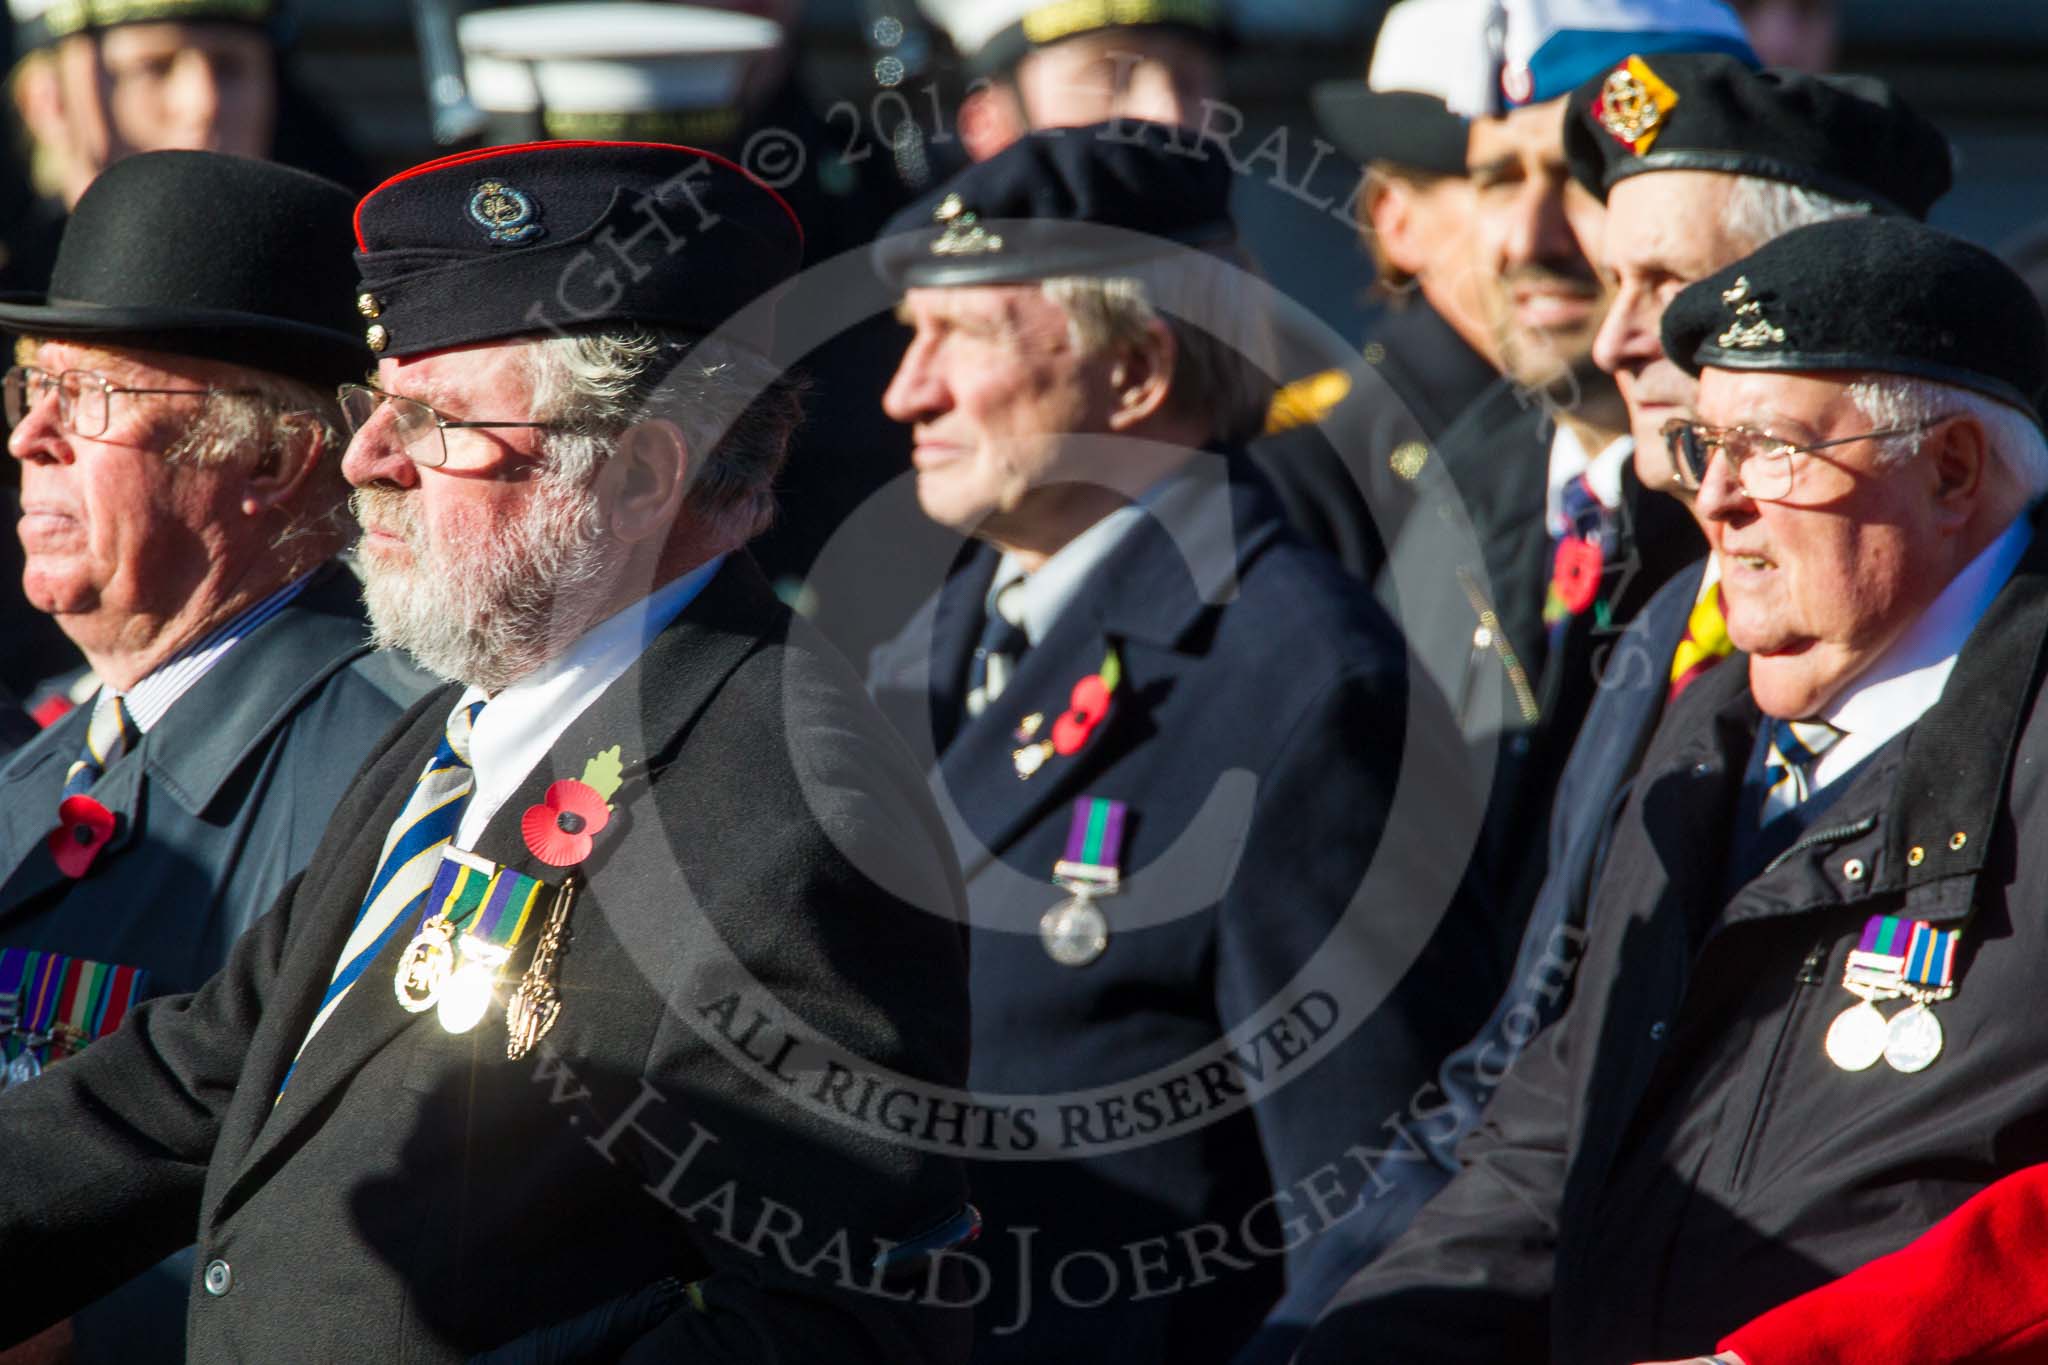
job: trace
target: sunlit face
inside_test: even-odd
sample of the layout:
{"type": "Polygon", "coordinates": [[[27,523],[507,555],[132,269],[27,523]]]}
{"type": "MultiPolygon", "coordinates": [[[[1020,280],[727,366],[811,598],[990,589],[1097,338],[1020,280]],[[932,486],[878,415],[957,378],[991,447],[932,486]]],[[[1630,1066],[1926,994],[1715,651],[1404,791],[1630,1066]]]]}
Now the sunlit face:
{"type": "MultiPolygon", "coordinates": [[[[83,438],[61,423],[57,395],[45,395],[10,433],[7,449],[19,464],[22,512],[17,530],[27,559],[22,588],[34,607],[54,616],[83,648],[114,647],[136,630],[146,639],[155,623],[177,615],[208,576],[244,485],[244,471],[230,465],[206,465],[164,458],[201,412],[202,396],[121,393],[111,397],[106,431],[83,438]]],[[[116,351],[51,340],[38,345],[27,362],[52,374],[77,369],[94,371],[123,387],[197,389],[234,382],[231,367],[146,351],[116,351]]]]}
{"type": "MultiPolygon", "coordinates": [[[[519,428],[445,431],[449,460],[442,468],[420,468],[393,437],[392,411],[387,404],[354,435],[342,466],[356,490],[351,504],[364,531],[356,551],[377,643],[407,651],[432,672],[494,691],[531,671],[594,622],[593,604],[604,599],[616,575],[620,552],[607,535],[598,495],[589,487],[565,487],[543,473],[542,431],[519,428]]],[[[537,421],[531,414],[532,377],[521,343],[498,343],[380,362],[376,383],[385,391],[423,400],[454,421],[537,421]]]]}
{"type": "MultiPolygon", "coordinates": [[[[1864,440],[1801,456],[1792,490],[1783,501],[1761,502],[1743,496],[1724,457],[1711,460],[1695,508],[1722,569],[1722,602],[1732,642],[1750,655],[1751,690],[1764,713],[1799,719],[1819,713],[1917,619],[1946,584],[1938,573],[1942,536],[1936,524],[1936,475],[1929,460],[1917,457],[1880,469],[1878,443],[1864,440]]],[[[1873,425],[1854,406],[1844,377],[1706,369],[1698,393],[1699,420],[1711,426],[1749,426],[1799,445],[1867,432],[1873,425]]]]}
{"type": "Polygon", "coordinates": [[[266,155],[272,145],[276,110],[274,55],[269,39],[255,27],[223,23],[154,22],[125,24],[64,40],[56,54],[69,154],[90,174],[133,152],[173,149],[211,150],[255,157],[266,155]]]}
{"type": "Polygon", "coordinates": [[[1606,308],[1607,294],[1590,258],[1600,247],[1604,210],[1599,200],[1571,179],[1564,154],[1563,127],[1567,101],[1563,98],[1513,111],[1504,117],[1473,120],[1468,155],[1477,198],[1476,239],[1479,274],[1489,289],[1489,318],[1505,373],[1528,388],[1543,387],[1586,364],[1606,308]]]}
{"type": "Polygon", "coordinates": [[[910,289],[899,312],[916,333],[882,401],[888,416],[913,428],[917,496],[926,516],[955,530],[1001,540],[1006,529],[1030,525],[1036,506],[1058,496],[1057,485],[1080,479],[1066,437],[1107,432],[1113,403],[1112,362],[1081,352],[1063,309],[1034,284],[910,289]]]}
{"type": "Polygon", "coordinates": [[[1593,360],[1613,377],[1628,409],[1636,470],[1645,487],[1670,492],[1678,488],[1662,429],[1667,420],[1693,417],[1698,383],[1664,355],[1659,328],[1665,309],[1679,290],[1746,255],[1751,247],[1725,231],[1723,213],[1736,179],[1724,173],[1703,171],[1662,171],[1623,178],[1610,191],[1604,238],[1604,264],[1614,289],[1613,301],[1594,342],[1593,360]]]}
{"type": "Polygon", "coordinates": [[[1171,125],[1198,127],[1203,117],[1203,103],[1220,94],[1220,76],[1214,53],[1193,37],[1163,29],[1108,29],[1078,35],[1029,52],[1019,62],[1012,77],[1032,127],[1078,127],[1115,119],[1141,119],[1171,125]]]}

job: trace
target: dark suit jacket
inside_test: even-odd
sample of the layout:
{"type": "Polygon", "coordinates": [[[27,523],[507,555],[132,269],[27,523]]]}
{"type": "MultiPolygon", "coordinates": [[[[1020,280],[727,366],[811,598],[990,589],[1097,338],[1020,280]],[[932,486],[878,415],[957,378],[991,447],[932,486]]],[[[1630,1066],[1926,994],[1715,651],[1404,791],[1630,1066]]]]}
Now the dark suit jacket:
{"type": "Polygon", "coordinates": [[[198,992],[145,1005],[111,1038],[0,1099],[0,1136],[12,1177],[0,1191],[0,1337],[20,1335],[194,1234],[213,1276],[194,1288],[188,1340],[195,1359],[456,1361],[669,1275],[699,1284],[700,1304],[668,1319],[629,1353],[630,1359],[948,1361],[961,1355],[958,1316],[864,1289],[878,1236],[903,1242],[960,1210],[965,1188],[957,1162],[919,1149],[822,1089],[833,1069],[949,1086],[965,1078],[965,1004],[956,883],[918,777],[836,656],[785,638],[789,620],[748,560],[736,556],[627,672],[579,717],[485,829],[480,855],[557,882],[524,848],[519,821],[550,785],[617,744],[628,774],[587,862],[559,978],[564,1007],[552,1034],[524,1061],[508,1062],[502,1010],[463,1036],[399,1008],[389,987],[407,935],[394,935],[279,1087],[322,996],[391,826],[443,730],[456,690],[428,695],[376,750],[340,805],[309,867],[198,992]]]}
{"type": "MultiPolygon", "coordinates": [[[[875,656],[870,683],[887,712],[938,759],[933,781],[966,872],[973,925],[974,1087],[985,1099],[1030,1112],[1036,1131],[999,1137],[1011,1159],[980,1159],[970,1176],[990,1229],[978,1250],[995,1272],[979,1321],[978,1361],[1227,1361],[1266,1321],[1282,1333],[1309,1320],[1336,1283],[1319,1268],[1343,1250],[1297,1186],[1310,1178],[1366,1183],[1346,1150],[1389,1143],[1381,1121],[1402,1114],[1448,1048],[1482,1015],[1496,983],[1459,884],[1471,842],[1456,848],[1455,823],[1425,813],[1436,793],[1425,776],[1456,762],[1457,739],[1431,688],[1408,684],[1399,637],[1362,588],[1288,533],[1268,491],[1247,468],[1225,485],[1225,460],[1206,452],[1096,568],[993,705],[952,732],[996,552],[971,554],[925,615],[875,656]],[[1111,930],[1105,955],[1079,969],[1056,964],[1039,941],[1039,917],[1065,897],[1050,881],[1082,794],[1128,802],[1124,889],[1102,903],[1111,930]],[[1058,715],[1076,681],[1097,669],[1114,646],[1124,675],[1107,720],[1083,750],[1020,782],[1012,764],[1026,714],[1058,715]],[[1106,1255],[1125,1269],[1104,1308],[1065,1306],[1050,1275],[1063,1255],[1106,1255]],[[1237,1267],[1191,1264],[1181,1229],[1214,1229],[1237,1267]],[[1209,1056],[1226,1032],[1252,1021],[1233,1061],[1209,1056]],[[1303,1059],[1297,1044],[1326,1022],[1330,1040],[1303,1059]],[[1141,1280],[1129,1267],[1150,1246],[1160,1266],[1141,1280]],[[1019,1278],[1032,1280],[1029,1320],[1020,1331],[1019,1278]],[[1282,1015],[1281,1035],[1257,1034],[1269,1005],[1282,1015]]],[[[1404,1218],[1414,1205],[1398,1168],[1364,1219],[1404,1218]]],[[[1067,1298],[1094,1298],[1103,1285],[1074,1279],[1067,1298]]]]}
{"type": "Polygon", "coordinates": [[[368,750],[430,685],[430,679],[394,656],[371,653],[357,580],[338,562],[321,570],[296,599],[228,652],[95,786],[94,795],[120,818],[113,836],[82,880],[64,877],[46,849],[67,770],[82,748],[91,707],[78,708],[17,752],[0,773],[0,946],[35,948],[146,969],[153,994],[193,990],[221,966],[230,947],[308,861],[333,809],[368,750]]]}

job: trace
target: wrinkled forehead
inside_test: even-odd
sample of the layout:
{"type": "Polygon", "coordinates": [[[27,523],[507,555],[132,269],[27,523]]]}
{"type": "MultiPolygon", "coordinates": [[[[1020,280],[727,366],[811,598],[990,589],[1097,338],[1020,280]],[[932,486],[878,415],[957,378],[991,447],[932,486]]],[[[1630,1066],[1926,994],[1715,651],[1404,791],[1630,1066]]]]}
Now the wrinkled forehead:
{"type": "Polygon", "coordinates": [[[1812,372],[1728,369],[1710,365],[1702,369],[1696,409],[1699,421],[1710,426],[1757,426],[1782,435],[1824,435],[1854,408],[1850,390],[1858,382],[1873,376],[1844,372],[1812,372]]]}
{"type": "Polygon", "coordinates": [[[495,415],[504,415],[515,405],[521,412],[534,404],[538,339],[515,338],[400,357],[385,357],[378,362],[374,377],[377,386],[390,393],[415,398],[432,406],[463,410],[488,401],[495,415]]]}
{"type": "Polygon", "coordinates": [[[1065,326],[1065,311],[1046,296],[1040,281],[986,285],[919,287],[906,291],[896,315],[910,325],[976,325],[1020,333],[1051,326],[1065,326]]]}
{"type": "Polygon", "coordinates": [[[15,362],[54,373],[75,370],[90,371],[120,382],[170,377],[192,380],[218,380],[241,373],[238,368],[223,362],[201,359],[160,351],[79,340],[23,336],[15,339],[15,362]]]}

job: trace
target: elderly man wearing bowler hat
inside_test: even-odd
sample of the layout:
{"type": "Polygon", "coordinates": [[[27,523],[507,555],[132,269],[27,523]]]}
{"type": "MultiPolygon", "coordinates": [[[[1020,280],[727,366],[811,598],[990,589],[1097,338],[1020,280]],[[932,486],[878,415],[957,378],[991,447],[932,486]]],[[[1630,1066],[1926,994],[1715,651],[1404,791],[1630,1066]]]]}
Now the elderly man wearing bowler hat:
{"type": "Polygon", "coordinates": [[[0,1102],[11,1179],[0,1193],[0,1336],[30,1331],[171,1246],[198,1237],[187,1341],[198,1358],[461,1360],[516,1340],[516,1358],[957,1361],[966,1329],[936,1252],[974,1230],[958,1162],[877,1119],[953,1095],[964,1079],[965,1007],[958,882],[917,774],[838,658],[796,629],[742,549],[766,518],[795,403],[770,362],[772,306],[756,297],[797,268],[801,230],[776,195],[732,164],[680,146],[576,142],[459,154],[394,176],[355,209],[360,321],[378,369],[343,392],[368,601],[377,636],[447,678],[378,743],[339,805],[309,866],[196,993],[133,1010],[118,1031],[0,1102]]]}
{"type": "MultiPolygon", "coordinates": [[[[33,1091],[41,1068],[86,1050],[143,997],[196,988],[306,862],[352,770],[427,682],[395,656],[370,654],[357,580],[334,558],[347,542],[341,423],[333,386],[360,374],[369,354],[354,323],[343,189],[298,171],[209,152],[160,152],[124,160],[93,185],[67,228],[49,298],[0,304],[0,324],[25,336],[3,382],[10,448],[21,482],[25,596],[63,628],[103,681],[96,696],[10,757],[0,780],[0,1025],[10,1087],[33,1091]]],[[[125,1309],[101,1305],[77,1324],[82,1359],[118,1359],[177,1335],[185,1275],[139,1281],[125,1309]]]]}
{"type": "Polygon", "coordinates": [[[2015,274],[1984,250],[1901,218],[1851,218],[1799,228],[1679,292],[1662,319],[1663,351],[1700,376],[1696,420],[1676,427],[1679,467],[1723,570],[1722,602],[1739,656],[1683,691],[1650,741],[1593,898],[1589,941],[1571,1008],[1531,1045],[1460,1152],[1466,1166],[1391,1250],[1348,1288],[1307,1345],[1305,1361],[1558,1359],[1616,1365],[1696,1351],[1769,1306],[1905,1244],[1998,1177],[2048,1158],[2048,1052],[2034,1003],[2047,933],[2048,865],[2027,828],[2038,817],[2048,735],[2038,699],[2048,627],[2048,564],[2038,534],[2048,455],[2039,421],[2048,357],[2043,320],[2015,274]]]}

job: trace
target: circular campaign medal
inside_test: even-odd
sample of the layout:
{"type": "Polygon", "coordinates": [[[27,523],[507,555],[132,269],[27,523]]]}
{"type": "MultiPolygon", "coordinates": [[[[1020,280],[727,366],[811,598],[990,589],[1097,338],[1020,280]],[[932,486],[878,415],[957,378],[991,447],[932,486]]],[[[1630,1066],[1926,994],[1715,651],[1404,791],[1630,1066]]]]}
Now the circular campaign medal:
{"type": "Polygon", "coordinates": [[[1829,1027],[1824,1048],[1831,1062],[1845,1071],[1862,1071],[1872,1067],[1885,1053],[1889,1025],[1882,1014],[1867,997],[1839,1015],[1829,1027]]]}
{"type": "Polygon", "coordinates": [[[23,1051],[8,1064],[6,1070],[6,1084],[10,1087],[22,1084],[34,1079],[41,1074],[42,1067],[35,1055],[32,1046],[25,1046],[23,1051]]]}
{"type": "Polygon", "coordinates": [[[1041,942],[1050,957],[1061,965],[1075,967],[1088,965],[1101,956],[1106,949],[1108,933],[1107,919],[1087,895],[1077,895],[1044,913],[1040,923],[1041,942]]]}
{"type": "Polygon", "coordinates": [[[433,1007],[454,970],[454,953],[452,947],[453,926],[444,915],[436,915],[425,923],[407,946],[394,976],[394,990],[399,1003],[409,1012],[418,1013],[433,1007]]]}
{"type": "Polygon", "coordinates": [[[1884,1059],[1897,1071],[1909,1074],[1923,1070],[1939,1056],[1944,1044],[1943,1029],[1932,1010],[1922,1003],[1916,1002],[1890,1020],[1883,1052],[1884,1059]]]}

